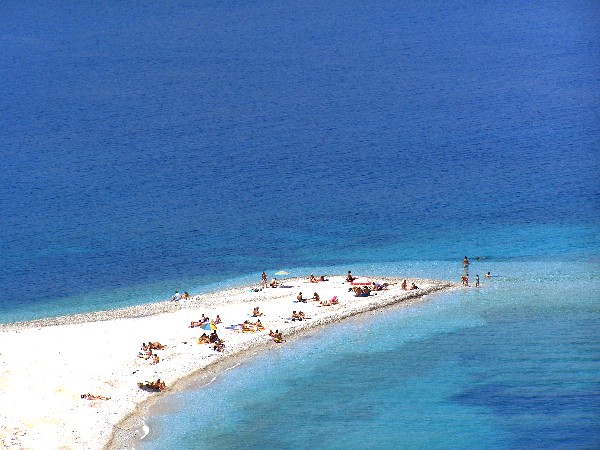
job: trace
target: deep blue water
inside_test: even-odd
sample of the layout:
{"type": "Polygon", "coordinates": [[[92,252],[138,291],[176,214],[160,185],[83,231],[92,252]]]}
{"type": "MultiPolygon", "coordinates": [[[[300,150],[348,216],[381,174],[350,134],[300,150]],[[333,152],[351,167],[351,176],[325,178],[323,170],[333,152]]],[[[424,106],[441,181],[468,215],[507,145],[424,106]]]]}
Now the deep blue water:
{"type": "MultiPolygon", "coordinates": [[[[355,366],[335,359],[367,393],[404,405],[401,410],[369,408],[357,425],[344,414],[331,424],[336,436],[351,436],[363,444],[376,416],[383,440],[373,446],[470,447],[597,447],[598,359],[598,263],[600,259],[600,3],[593,1],[506,2],[256,2],[120,2],[116,4],[52,3],[6,0],[0,8],[0,323],[165,300],[176,289],[195,293],[257,280],[261,271],[287,270],[296,275],[339,272],[459,278],[463,255],[487,257],[479,268],[499,274],[500,289],[489,286],[478,294],[453,294],[414,313],[399,313],[403,331],[392,335],[387,315],[369,327],[399,338],[376,349],[381,368],[396,374],[414,358],[432,367],[416,368],[407,385],[371,385],[355,366]],[[466,314],[475,295],[482,297],[474,324],[446,333],[441,326],[466,314]],[[529,390],[540,371],[562,389],[534,395],[529,390]],[[497,379],[490,372],[507,354],[516,358],[497,379]],[[419,336],[424,322],[432,326],[432,333],[404,346],[403,334],[419,336]],[[400,439],[397,431],[409,422],[420,428],[400,439]],[[541,351],[552,347],[554,330],[564,337],[546,358],[541,351]],[[401,425],[388,416],[403,417],[401,425]],[[525,345],[533,335],[539,342],[525,345]]],[[[335,369],[329,362],[311,359],[306,371],[297,371],[300,387],[314,379],[315,371],[335,369]]],[[[269,399],[279,389],[272,376],[261,385],[269,399]]],[[[317,341],[329,359],[340,347],[327,350],[329,335],[317,341]]],[[[312,410],[309,401],[294,403],[301,418],[312,410]]],[[[344,402],[348,393],[330,394],[324,403],[344,402]]],[[[331,332],[342,341],[351,339],[343,327],[331,332]]],[[[250,413],[239,420],[259,426],[250,413]]],[[[266,439],[269,431],[261,428],[256,439],[266,439]]],[[[291,393],[284,403],[307,396],[291,393]]],[[[303,446],[300,439],[284,445],[303,446]]]]}
{"type": "Polygon", "coordinates": [[[599,5],[595,2],[493,3],[343,2],[328,6],[317,2],[214,2],[169,4],[125,2],[110,6],[63,2],[53,5],[6,1],[0,7],[1,80],[0,263],[0,303],[5,320],[127,304],[166,298],[175,288],[198,292],[204,284],[264,270],[385,260],[456,259],[466,253],[501,253],[493,256],[594,257],[598,255],[599,191],[599,5]]]}

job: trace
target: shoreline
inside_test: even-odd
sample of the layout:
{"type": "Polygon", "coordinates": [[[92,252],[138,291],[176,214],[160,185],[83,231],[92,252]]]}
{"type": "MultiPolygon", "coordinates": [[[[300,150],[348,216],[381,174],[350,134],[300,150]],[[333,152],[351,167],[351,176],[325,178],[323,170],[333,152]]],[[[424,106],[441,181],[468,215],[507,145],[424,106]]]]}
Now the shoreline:
{"type": "Polygon", "coordinates": [[[269,288],[255,292],[248,286],[196,296],[185,302],[163,302],[108,311],[0,325],[0,390],[5,408],[0,408],[0,442],[7,448],[35,447],[35,443],[44,442],[51,448],[123,449],[123,442],[134,443],[140,436],[140,418],[156,400],[195,384],[208,373],[218,375],[241,359],[276,345],[268,333],[269,329],[280,329],[286,338],[369,311],[459,287],[458,283],[435,280],[412,279],[421,289],[402,291],[399,278],[368,278],[379,283],[397,283],[386,290],[374,292],[368,297],[354,297],[342,276],[331,276],[328,281],[310,284],[306,278],[286,279],[284,288],[269,288]],[[204,330],[189,327],[191,321],[199,319],[200,313],[212,318],[218,313],[224,322],[216,330],[225,343],[225,351],[220,353],[196,342],[204,330]],[[225,327],[255,319],[250,316],[254,306],[260,306],[265,332],[243,333],[225,327]],[[157,365],[136,357],[142,343],[148,340],[165,344],[167,348],[156,352],[161,357],[157,365]],[[336,295],[340,305],[319,307],[316,302],[298,303],[294,300],[300,290],[307,298],[316,290],[324,301],[336,295]],[[166,381],[168,388],[164,393],[154,394],[139,389],[136,383],[159,378],[166,381]],[[293,323],[289,318],[293,309],[304,310],[311,319],[293,323]],[[79,395],[87,392],[112,398],[108,400],[83,400],[79,395]]]}

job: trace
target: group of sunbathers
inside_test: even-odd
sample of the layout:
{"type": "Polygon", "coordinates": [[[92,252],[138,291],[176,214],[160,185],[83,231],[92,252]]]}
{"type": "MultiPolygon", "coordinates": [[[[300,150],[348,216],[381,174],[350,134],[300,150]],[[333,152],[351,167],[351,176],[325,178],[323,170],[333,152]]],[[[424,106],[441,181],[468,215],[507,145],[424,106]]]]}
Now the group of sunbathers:
{"type": "Polygon", "coordinates": [[[138,386],[140,389],[158,391],[163,391],[166,389],[166,385],[164,381],[161,381],[159,377],[156,381],[152,381],[138,382],[138,386]]]}
{"type": "MultiPolygon", "coordinates": [[[[160,342],[148,342],[147,347],[152,350],[163,350],[167,347],[164,345],[160,344],[160,342]]],[[[144,345],[143,343],[142,350],[144,345]]]]}
{"type": "Polygon", "coordinates": [[[264,327],[259,318],[256,322],[251,322],[248,320],[246,320],[242,323],[238,325],[241,327],[241,332],[249,332],[264,331],[264,327]]]}
{"type": "Polygon", "coordinates": [[[171,297],[171,301],[177,301],[175,302],[182,301],[186,301],[190,300],[190,296],[189,296],[188,292],[183,292],[185,293],[181,294],[177,291],[175,291],[175,294],[171,297]]]}
{"type": "Polygon", "coordinates": [[[298,312],[294,310],[292,313],[291,318],[292,321],[301,321],[306,319],[310,319],[310,317],[307,317],[304,312],[300,311],[298,312]]]}
{"type": "Polygon", "coordinates": [[[320,297],[318,293],[316,292],[314,292],[313,297],[309,298],[304,298],[302,292],[299,292],[299,293],[296,298],[297,298],[297,302],[307,303],[309,300],[318,302],[320,301],[320,297]]]}
{"type": "Polygon", "coordinates": [[[373,282],[371,286],[371,291],[378,291],[387,290],[389,285],[389,283],[379,283],[373,282]]]}
{"type": "Polygon", "coordinates": [[[216,351],[223,352],[225,347],[224,340],[220,339],[216,331],[214,329],[210,335],[205,334],[204,332],[202,336],[198,338],[198,344],[212,344],[211,348],[212,348],[216,351]]]}
{"type": "Polygon", "coordinates": [[[403,279],[401,286],[403,290],[412,290],[419,289],[419,288],[413,281],[411,284],[409,288],[408,283],[406,279],[403,279]]]}
{"type": "Polygon", "coordinates": [[[151,342],[145,343],[145,341],[142,345],[141,350],[138,354],[138,358],[142,358],[146,360],[152,359],[152,364],[159,364],[160,360],[159,356],[152,351],[155,350],[162,350],[166,348],[166,346],[161,344],[158,342],[151,342]]]}
{"type": "MultiPolygon", "coordinates": [[[[364,296],[369,295],[371,291],[376,291],[387,290],[388,286],[393,285],[387,282],[381,283],[372,282],[369,288],[369,293],[365,292],[363,287],[360,294],[355,288],[354,290],[355,294],[359,296],[364,296]]],[[[349,270],[345,281],[351,283],[358,279],[352,275],[351,271],[349,270]]],[[[406,288],[403,284],[403,289],[407,290],[406,288]]],[[[364,284],[363,282],[359,284],[364,284]]],[[[406,282],[406,280],[403,281],[406,282]]]]}
{"type": "Polygon", "coordinates": [[[209,323],[215,325],[221,323],[221,319],[219,315],[216,315],[216,317],[213,321],[209,320],[211,319],[203,314],[202,315],[198,322],[195,321],[191,321],[190,328],[199,327],[201,327],[209,323]]]}
{"type": "Polygon", "coordinates": [[[371,289],[367,286],[353,286],[351,289],[357,297],[365,297],[370,295],[371,291],[371,289]]]}
{"type": "Polygon", "coordinates": [[[277,330],[274,333],[271,329],[269,333],[269,334],[274,340],[274,342],[279,343],[285,342],[285,340],[283,338],[282,333],[277,330]]]}
{"type": "Polygon", "coordinates": [[[309,282],[314,283],[326,281],[328,280],[324,277],[326,276],[315,277],[314,274],[311,273],[309,278],[309,282]]]}

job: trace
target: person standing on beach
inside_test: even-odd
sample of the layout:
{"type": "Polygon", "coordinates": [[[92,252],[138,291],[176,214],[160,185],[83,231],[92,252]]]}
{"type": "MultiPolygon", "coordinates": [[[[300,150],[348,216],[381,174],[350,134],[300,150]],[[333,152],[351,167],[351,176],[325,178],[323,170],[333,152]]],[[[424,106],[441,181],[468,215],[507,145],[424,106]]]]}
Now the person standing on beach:
{"type": "Polygon", "coordinates": [[[262,275],[262,287],[263,289],[267,287],[267,275],[263,270],[262,275]]]}
{"type": "Polygon", "coordinates": [[[177,291],[174,292],[176,293],[172,296],[171,300],[174,301],[180,301],[181,299],[181,294],[177,291]]]}

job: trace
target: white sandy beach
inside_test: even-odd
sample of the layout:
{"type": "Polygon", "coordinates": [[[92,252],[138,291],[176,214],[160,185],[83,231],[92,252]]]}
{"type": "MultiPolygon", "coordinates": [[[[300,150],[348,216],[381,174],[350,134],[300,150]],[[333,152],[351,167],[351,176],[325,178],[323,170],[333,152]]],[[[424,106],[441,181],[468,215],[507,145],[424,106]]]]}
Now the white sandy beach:
{"type": "Polygon", "coordinates": [[[268,334],[269,329],[280,329],[286,338],[294,333],[398,302],[417,299],[431,293],[456,287],[455,283],[431,280],[412,279],[421,289],[409,291],[402,290],[398,279],[368,279],[377,282],[397,283],[386,290],[374,292],[368,297],[355,297],[342,276],[333,276],[327,282],[309,283],[307,279],[286,280],[286,287],[265,289],[254,293],[247,287],[194,297],[188,302],[166,302],[119,310],[0,326],[0,443],[6,448],[92,449],[119,448],[122,437],[134,435],[139,429],[139,420],[127,419],[142,405],[156,396],[166,395],[178,387],[175,383],[215,363],[240,354],[249,349],[276,345],[268,334]],[[218,313],[223,321],[218,328],[219,337],[225,341],[225,351],[220,353],[196,342],[206,330],[189,327],[191,320],[199,320],[202,314],[214,319],[218,313]],[[262,332],[245,333],[224,327],[255,319],[250,315],[256,305],[264,315],[260,318],[266,329],[262,332]],[[168,348],[154,352],[160,356],[160,363],[155,365],[137,356],[142,342],[159,342],[168,348]],[[317,302],[294,303],[299,292],[309,298],[317,291],[323,301],[337,295],[340,305],[319,307],[317,302]],[[165,393],[149,393],[138,388],[137,383],[159,378],[169,386],[165,393]],[[311,319],[293,323],[289,318],[293,310],[303,311],[311,319]],[[111,400],[84,400],[80,396],[85,393],[106,396],[111,400]],[[123,428],[130,429],[129,433],[120,432],[118,439],[113,439],[113,433],[123,428]]]}

